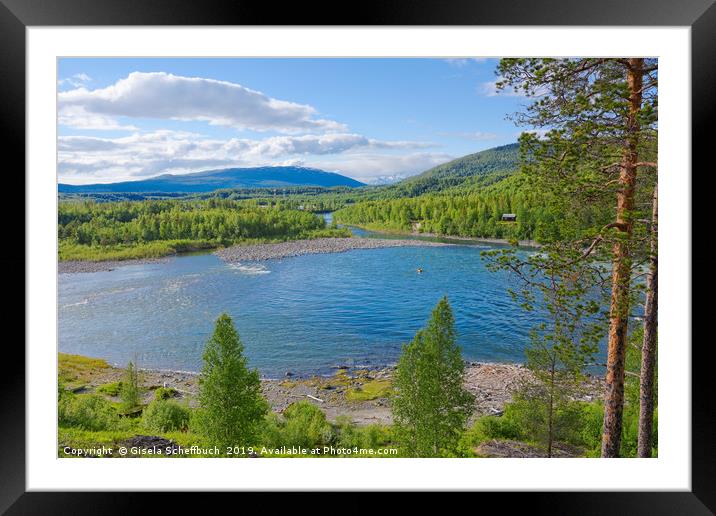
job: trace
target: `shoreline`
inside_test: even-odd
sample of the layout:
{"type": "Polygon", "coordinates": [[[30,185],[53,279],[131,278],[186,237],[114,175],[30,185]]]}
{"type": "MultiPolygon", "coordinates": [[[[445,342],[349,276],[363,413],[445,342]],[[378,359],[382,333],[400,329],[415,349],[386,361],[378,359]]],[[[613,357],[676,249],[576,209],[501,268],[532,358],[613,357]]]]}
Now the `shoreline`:
{"type": "MultiPolygon", "coordinates": [[[[473,237],[451,236],[428,233],[407,233],[412,236],[420,236],[453,240],[477,242],[484,243],[506,245],[511,245],[509,240],[504,239],[481,237],[473,237]]],[[[542,247],[543,245],[533,240],[520,240],[516,242],[519,247],[533,248],[537,249],[542,247]]]]}
{"type": "MultiPolygon", "coordinates": [[[[317,375],[301,376],[297,374],[281,378],[261,378],[262,392],[274,412],[280,413],[295,401],[306,401],[320,408],[331,422],[340,416],[349,416],[356,425],[383,424],[392,424],[391,404],[392,382],[395,366],[372,368],[337,366],[336,371],[331,375],[323,376],[317,375]]],[[[505,403],[511,401],[513,393],[531,373],[524,365],[510,362],[485,362],[465,361],[465,386],[475,397],[474,418],[485,415],[498,415],[502,413],[505,403]]],[[[196,406],[200,373],[154,368],[141,368],[141,383],[144,388],[143,403],[149,403],[154,397],[154,389],[165,386],[176,389],[178,401],[196,406]]],[[[123,369],[100,359],[107,367],[95,369],[92,374],[78,381],[79,392],[89,393],[94,392],[102,385],[121,380],[124,373],[123,369]]],[[[587,376],[589,388],[584,400],[590,401],[599,397],[602,390],[603,377],[587,376]]]]}
{"type": "MultiPolygon", "coordinates": [[[[238,245],[207,251],[217,256],[225,263],[235,263],[243,261],[260,261],[316,254],[343,253],[351,250],[402,247],[442,247],[464,245],[470,245],[468,242],[504,245],[509,245],[509,241],[503,239],[449,236],[428,233],[379,231],[359,226],[354,226],[362,229],[388,235],[416,237],[409,239],[361,237],[336,237],[294,240],[284,242],[238,245]],[[451,240],[456,242],[444,242],[418,239],[419,237],[451,240]]],[[[135,265],[167,263],[172,258],[184,255],[182,253],[156,258],[135,258],[124,260],[76,260],[58,261],[58,274],[68,274],[110,271],[122,267],[135,265]]],[[[534,240],[518,241],[518,246],[537,249],[542,246],[534,240]]]]}
{"type": "MultiPolygon", "coordinates": [[[[412,232],[372,228],[355,224],[343,224],[347,227],[353,227],[372,232],[388,235],[433,238],[449,240],[464,241],[482,243],[506,245],[511,245],[509,239],[504,239],[484,237],[457,236],[451,235],[443,235],[435,233],[412,232]]],[[[533,248],[537,249],[542,247],[542,244],[533,240],[519,240],[516,244],[520,247],[533,248]]]]}

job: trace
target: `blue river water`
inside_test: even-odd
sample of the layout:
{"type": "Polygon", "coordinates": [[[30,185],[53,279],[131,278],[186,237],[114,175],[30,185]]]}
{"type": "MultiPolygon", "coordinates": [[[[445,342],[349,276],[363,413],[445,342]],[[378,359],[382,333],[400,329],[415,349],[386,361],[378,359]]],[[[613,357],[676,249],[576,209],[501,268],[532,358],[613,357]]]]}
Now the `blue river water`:
{"type": "Polygon", "coordinates": [[[395,363],[402,347],[424,325],[438,299],[447,294],[455,315],[459,342],[466,360],[522,362],[530,328],[542,320],[543,313],[527,313],[513,302],[506,290],[510,278],[505,274],[488,272],[479,252],[489,247],[481,244],[443,247],[401,247],[351,251],[343,253],[310,255],[252,263],[226,264],[210,253],[170,258],[167,263],[131,265],[104,272],[59,275],[59,351],[103,358],[121,365],[137,357],[140,367],[200,371],[203,348],[218,315],[225,311],[233,318],[251,366],[258,368],[263,377],[280,377],[288,371],[298,375],[329,374],[336,365],[376,367],[395,363]]]}

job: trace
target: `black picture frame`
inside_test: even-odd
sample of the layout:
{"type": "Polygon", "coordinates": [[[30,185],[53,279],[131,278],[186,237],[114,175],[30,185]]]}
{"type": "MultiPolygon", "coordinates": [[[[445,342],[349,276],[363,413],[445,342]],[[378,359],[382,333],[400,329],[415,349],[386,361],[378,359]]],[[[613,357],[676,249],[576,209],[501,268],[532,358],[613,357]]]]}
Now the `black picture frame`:
{"type": "MultiPolygon", "coordinates": [[[[197,2],[167,0],[0,0],[0,69],[2,73],[0,104],[0,123],[5,129],[2,143],[4,162],[14,163],[12,178],[7,164],[5,181],[15,181],[12,192],[25,192],[24,179],[17,171],[25,169],[25,29],[30,26],[189,25],[466,25],[691,26],[692,49],[692,154],[695,171],[698,163],[709,164],[711,127],[716,115],[714,96],[716,89],[716,5],[713,0],[539,0],[466,0],[454,1],[416,0],[364,1],[359,4],[287,3],[278,8],[271,2],[208,0],[197,2]]],[[[716,508],[716,430],[710,380],[712,365],[707,356],[709,341],[692,346],[692,490],[688,492],[553,493],[509,493],[510,509],[523,504],[530,512],[560,514],[713,514],[716,508]]],[[[9,514],[91,514],[125,512],[146,502],[144,493],[54,493],[25,492],[25,356],[17,341],[6,341],[0,416],[0,511],[9,514]]],[[[0,258],[6,270],[26,272],[24,246],[14,246],[25,241],[25,228],[14,220],[5,228],[15,249],[9,258],[0,258]]],[[[162,493],[163,513],[186,505],[186,494],[162,493]]],[[[712,269],[714,259],[692,256],[692,270],[712,269]]],[[[489,496],[499,503],[506,494],[478,494],[481,503],[489,496]]],[[[16,302],[17,317],[6,320],[19,321],[26,305],[16,302]]],[[[24,294],[19,274],[11,274],[24,294]]],[[[692,206],[708,205],[708,201],[699,204],[697,193],[692,206]]],[[[709,310],[694,303],[693,310],[709,310]]],[[[701,220],[693,214],[694,225],[701,220]]]]}

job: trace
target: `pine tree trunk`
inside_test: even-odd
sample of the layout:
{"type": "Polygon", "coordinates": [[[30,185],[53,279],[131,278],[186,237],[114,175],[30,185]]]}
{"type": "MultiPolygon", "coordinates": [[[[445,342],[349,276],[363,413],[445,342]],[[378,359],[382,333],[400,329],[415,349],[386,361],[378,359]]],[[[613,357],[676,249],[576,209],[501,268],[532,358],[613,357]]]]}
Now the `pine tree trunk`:
{"type": "Polygon", "coordinates": [[[642,102],[643,58],[629,58],[627,69],[627,83],[629,91],[629,105],[625,143],[622,160],[617,199],[616,225],[620,231],[620,237],[613,246],[612,291],[610,309],[610,325],[608,337],[607,366],[605,382],[604,415],[601,457],[618,457],[621,439],[624,396],[624,375],[627,338],[631,273],[632,262],[630,249],[633,221],[634,198],[637,172],[639,132],[640,128],[638,117],[642,102]]]}
{"type": "Polygon", "coordinates": [[[651,458],[652,444],[654,403],[655,399],[654,386],[657,345],[658,282],[658,220],[657,189],[655,185],[653,200],[649,269],[646,284],[647,289],[645,302],[644,321],[644,329],[640,378],[640,403],[638,445],[638,457],[651,458]]]}

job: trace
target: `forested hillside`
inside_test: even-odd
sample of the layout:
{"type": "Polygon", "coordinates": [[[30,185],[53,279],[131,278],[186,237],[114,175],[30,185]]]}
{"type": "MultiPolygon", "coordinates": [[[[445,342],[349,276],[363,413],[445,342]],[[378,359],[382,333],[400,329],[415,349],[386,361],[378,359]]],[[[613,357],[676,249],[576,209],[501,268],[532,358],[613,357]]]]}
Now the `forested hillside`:
{"type": "Polygon", "coordinates": [[[439,166],[391,186],[382,188],[370,198],[346,207],[336,212],[335,219],[341,223],[357,225],[378,230],[429,233],[451,236],[547,241],[556,240],[581,229],[591,228],[607,222],[610,211],[608,207],[590,206],[581,213],[578,221],[565,224],[560,210],[551,203],[519,173],[519,144],[512,144],[469,155],[439,166]],[[502,221],[504,213],[516,215],[516,221],[502,221]]]}
{"type": "Polygon", "coordinates": [[[519,167],[519,147],[517,143],[494,148],[468,155],[430,169],[418,175],[410,177],[398,183],[381,188],[381,197],[387,198],[412,197],[429,193],[435,193],[456,186],[483,186],[507,177],[519,167]]]}
{"type": "Polygon", "coordinates": [[[335,214],[335,219],[342,223],[353,224],[370,228],[406,232],[411,231],[452,236],[548,241],[566,237],[567,233],[603,225],[608,219],[611,210],[607,207],[591,206],[583,211],[576,228],[573,221],[567,225],[561,212],[552,205],[548,204],[540,193],[528,187],[523,177],[513,175],[490,186],[483,188],[474,188],[474,184],[452,188],[450,192],[395,199],[363,202],[342,209],[335,214]],[[502,221],[502,214],[516,214],[516,221],[502,221]]]}

